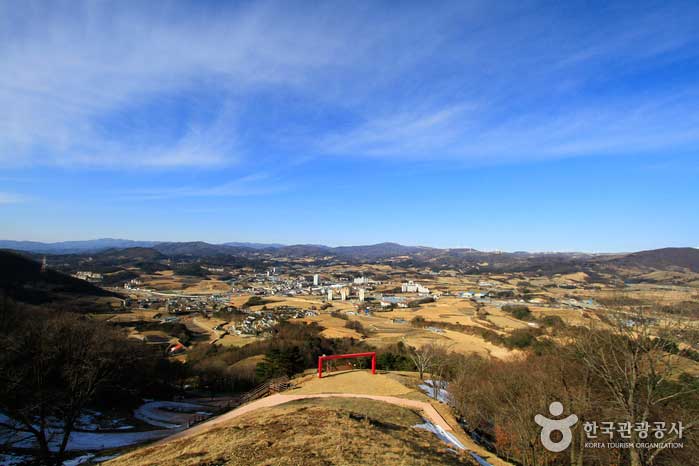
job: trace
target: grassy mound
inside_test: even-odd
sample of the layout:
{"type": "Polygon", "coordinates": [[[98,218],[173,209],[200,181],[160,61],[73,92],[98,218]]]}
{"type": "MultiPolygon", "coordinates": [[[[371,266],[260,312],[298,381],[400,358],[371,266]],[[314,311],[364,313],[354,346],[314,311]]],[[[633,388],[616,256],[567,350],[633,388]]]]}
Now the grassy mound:
{"type": "Polygon", "coordinates": [[[420,416],[411,410],[372,400],[350,399],[310,399],[293,402],[273,408],[256,411],[238,419],[225,426],[205,432],[197,436],[143,448],[109,462],[110,466],[177,465],[181,466],[194,465],[225,466],[242,465],[356,465],[379,464],[410,465],[474,465],[467,456],[454,454],[433,434],[411,426],[423,422],[420,416]]]}

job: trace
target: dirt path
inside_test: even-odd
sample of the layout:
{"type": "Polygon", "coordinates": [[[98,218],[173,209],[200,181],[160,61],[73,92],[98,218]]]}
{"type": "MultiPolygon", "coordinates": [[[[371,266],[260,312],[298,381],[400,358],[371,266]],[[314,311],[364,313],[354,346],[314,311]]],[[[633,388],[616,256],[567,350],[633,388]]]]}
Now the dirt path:
{"type": "MultiPolygon", "coordinates": [[[[226,424],[236,418],[262,408],[271,407],[301,399],[338,397],[343,398],[361,398],[379,401],[421,411],[427,420],[443,429],[449,433],[456,434],[445,418],[428,402],[390,396],[386,396],[359,394],[346,394],[335,393],[331,394],[301,394],[295,395],[275,394],[252,402],[235,409],[215,418],[155,442],[153,445],[157,445],[203,433],[215,428],[226,424]]],[[[494,466],[506,466],[511,464],[502,460],[473,442],[469,437],[465,439],[460,434],[456,437],[462,441],[466,440],[467,451],[475,452],[485,458],[494,466]]]]}
{"type": "Polygon", "coordinates": [[[337,397],[350,398],[362,398],[380,401],[422,411],[430,422],[443,428],[446,432],[451,432],[452,428],[430,403],[390,396],[384,396],[353,394],[323,394],[293,395],[275,394],[270,396],[254,401],[208,421],[202,423],[161,440],[156,444],[160,444],[202,433],[227,423],[231,420],[261,408],[271,407],[301,399],[337,397]]]}

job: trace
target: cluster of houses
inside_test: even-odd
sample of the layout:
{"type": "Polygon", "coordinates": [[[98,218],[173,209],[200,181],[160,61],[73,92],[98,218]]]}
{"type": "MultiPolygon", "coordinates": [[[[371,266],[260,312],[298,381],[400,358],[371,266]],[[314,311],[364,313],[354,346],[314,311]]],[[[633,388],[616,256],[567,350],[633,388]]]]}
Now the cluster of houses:
{"type": "Polygon", "coordinates": [[[489,293],[480,291],[464,291],[458,293],[458,297],[466,299],[470,299],[475,300],[478,302],[489,302],[489,293]]]}
{"type": "Polygon", "coordinates": [[[376,285],[381,283],[380,281],[374,280],[364,276],[360,276],[362,277],[357,277],[353,279],[353,284],[356,285],[376,285]]]}
{"type": "Polygon", "coordinates": [[[599,304],[595,303],[593,299],[580,300],[572,298],[568,298],[561,301],[560,303],[565,305],[569,307],[580,309],[595,309],[599,308],[599,304]]]}
{"type": "Polygon", "coordinates": [[[129,290],[139,290],[142,285],[142,281],[136,278],[135,278],[128,281],[123,285],[124,289],[129,290]]]}
{"type": "Polygon", "coordinates": [[[489,303],[493,305],[500,306],[510,304],[532,304],[540,306],[560,306],[578,309],[595,309],[600,306],[591,299],[577,299],[570,297],[559,301],[552,297],[548,296],[530,296],[525,299],[502,299],[503,297],[507,298],[511,298],[512,292],[509,297],[496,290],[488,291],[464,291],[457,293],[458,298],[469,299],[478,303],[489,303]]]}
{"type": "Polygon", "coordinates": [[[99,273],[88,271],[78,271],[72,275],[73,277],[93,283],[97,283],[102,281],[103,275],[99,273]]]}
{"type": "Polygon", "coordinates": [[[393,296],[383,296],[380,301],[380,306],[383,308],[391,307],[408,308],[408,302],[406,298],[393,296]]]}
{"type": "Polygon", "coordinates": [[[370,298],[368,292],[381,282],[362,276],[354,278],[342,276],[329,280],[321,280],[320,275],[316,274],[308,277],[301,275],[294,277],[283,278],[279,275],[275,275],[276,271],[272,270],[264,274],[257,274],[251,279],[247,279],[247,288],[234,288],[233,292],[258,296],[284,296],[307,295],[323,296],[328,301],[339,300],[344,301],[353,299],[361,303],[370,298]]]}
{"type": "Polygon", "coordinates": [[[362,315],[366,316],[370,316],[371,314],[371,309],[369,308],[362,308],[358,306],[356,311],[348,310],[349,311],[344,311],[344,314],[354,316],[362,316],[362,315]]]}
{"type": "Polygon", "coordinates": [[[178,315],[181,314],[200,313],[206,315],[210,312],[215,311],[225,304],[218,302],[221,300],[214,296],[203,297],[194,296],[192,297],[175,297],[166,299],[166,313],[178,315]]]}
{"type": "MultiPolygon", "coordinates": [[[[164,309],[166,315],[179,315],[195,313],[200,313],[206,315],[229,305],[226,296],[175,296],[171,297],[152,295],[140,295],[135,298],[128,298],[123,301],[126,308],[141,309],[164,309]]],[[[165,321],[166,317],[162,317],[161,320],[165,321]]]]}
{"type": "Polygon", "coordinates": [[[246,310],[241,311],[247,314],[243,320],[239,322],[232,322],[228,324],[224,324],[214,330],[222,330],[242,336],[264,336],[269,334],[274,326],[281,321],[291,319],[297,319],[307,317],[317,316],[318,312],[314,310],[301,310],[303,309],[287,306],[280,306],[272,310],[260,310],[256,311],[246,310]]]}

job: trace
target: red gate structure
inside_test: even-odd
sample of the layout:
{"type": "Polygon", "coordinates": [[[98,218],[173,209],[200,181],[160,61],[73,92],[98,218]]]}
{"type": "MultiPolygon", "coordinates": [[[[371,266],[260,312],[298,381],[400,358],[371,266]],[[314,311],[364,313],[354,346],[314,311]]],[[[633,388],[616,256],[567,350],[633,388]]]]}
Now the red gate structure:
{"type": "Polygon", "coordinates": [[[322,379],[322,372],[323,362],[327,360],[346,359],[350,358],[367,357],[372,357],[371,370],[372,374],[376,374],[376,352],[364,352],[366,353],[361,353],[345,354],[325,356],[320,356],[318,360],[318,377],[322,379]]]}

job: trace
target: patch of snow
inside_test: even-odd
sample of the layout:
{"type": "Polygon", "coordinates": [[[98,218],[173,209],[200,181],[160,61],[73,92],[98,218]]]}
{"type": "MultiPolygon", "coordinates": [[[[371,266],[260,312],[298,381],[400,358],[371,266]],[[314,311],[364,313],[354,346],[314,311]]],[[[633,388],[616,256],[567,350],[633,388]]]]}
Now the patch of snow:
{"type": "Polygon", "coordinates": [[[77,466],[91,460],[94,456],[93,454],[86,454],[75,458],[63,461],[63,466],[77,466]]]}
{"type": "MultiPolygon", "coordinates": [[[[78,418],[75,423],[74,429],[78,431],[91,431],[114,430],[127,430],[134,429],[134,426],[126,424],[125,418],[109,418],[97,411],[91,410],[85,410],[78,418]]],[[[48,427],[52,430],[58,431],[62,430],[63,424],[57,417],[49,416],[46,420],[48,427]]],[[[18,426],[22,425],[18,422],[13,420],[4,414],[0,412],[0,424],[4,424],[9,425],[14,424],[18,426]]],[[[0,432],[4,429],[0,428],[0,432]]]]}
{"type": "Polygon", "coordinates": [[[440,387],[445,387],[441,388],[435,387],[435,382],[429,379],[424,381],[425,383],[419,385],[419,388],[424,392],[431,398],[436,399],[443,403],[448,404],[450,403],[450,396],[446,388],[449,385],[445,382],[443,382],[436,384],[440,387]],[[435,391],[437,396],[435,398],[435,391]]]}
{"type": "Polygon", "coordinates": [[[181,427],[186,422],[186,418],[182,416],[182,413],[199,413],[204,406],[192,403],[167,401],[152,401],[143,404],[134,411],[134,417],[140,420],[155,426],[172,429],[181,427]]]}
{"type": "Polygon", "coordinates": [[[24,455],[4,454],[0,454],[0,465],[5,466],[12,466],[19,465],[32,459],[32,457],[24,455]]]}
{"type": "Polygon", "coordinates": [[[480,466],[492,466],[492,464],[488,462],[480,456],[474,452],[470,451],[469,450],[469,455],[477,462],[478,462],[480,466]]]}
{"type": "Polygon", "coordinates": [[[0,423],[3,424],[10,426],[18,426],[21,424],[18,422],[11,418],[4,414],[4,413],[0,412],[0,423]]]}
{"type": "Polygon", "coordinates": [[[116,454],[108,455],[96,457],[91,461],[94,463],[99,463],[108,461],[118,457],[120,454],[118,453],[116,454]]]}
{"type": "Polygon", "coordinates": [[[19,431],[15,431],[7,429],[0,429],[0,443],[4,446],[11,446],[21,448],[33,448],[33,442],[35,437],[30,433],[19,431]]]}
{"type": "Polygon", "coordinates": [[[86,410],[81,413],[81,414],[76,421],[75,428],[79,430],[98,430],[100,427],[97,421],[102,415],[98,411],[86,410]]]}
{"type": "Polygon", "coordinates": [[[162,438],[172,434],[171,430],[157,430],[153,431],[122,433],[103,433],[81,432],[73,432],[70,437],[67,450],[72,451],[97,451],[139,444],[148,441],[162,438]]]}
{"type": "MultiPolygon", "coordinates": [[[[435,434],[441,440],[450,445],[461,450],[466,450],[465,446],[452,434],[446,431],[440,426],[434,424],[426,420],[423,424],[418,424],[412,427],[427,430],[435,434]]],[[[476,453],[472,451],[468,450],[469,455],[481,466],[493,466],[476,453]]]]}
{"type": "Polygon", "coordinates": [[[425,423],[421,424],[414,425],[413,427],[430,431],[443,441],[461,450],[465,450],[465,446],[451,433],[447,432],[440,426],[434,424],[426,420],[425,423]]]}
{"type": "Polygon", "coordinates": [[[135,428],[125,423],[126,421],[122,418],[109,418],[99,411],[91,410],[85,410],[81,415],[76,422],[75,429],[81,431],[121,430],[127,430],[135,428]]]}
{"type": "MultiPolygon", "coordinates": [[[[80,416],[76,430],[71,433],[66,450],[86,452],[117,448],[134,445],[162,438],[172,434],[172,429],[181,429],[192,414],[205,415],[211,415],[209,411],[204,411],[205,406],[198,404],[182,402],[158,401],[149,401],[133,412],[135,417],[149,424],[166,428],[158,430],[138,432],[106,432],[102,430],[131,430],[133,426],[125,424],[123,419],[102,419],[103,414],[96,411],[87,411],[80,416]]],[[[18,448],[36,448],[36,441],[34,437],[25,433],[17,433],[0,429],[0,441],[18,448]]],[[[51,439],[49,447],[54,451],[58,449],[61,439],[61,429],[56,420],[50,420],[47,434],[51,439]]],[[[0,465],[10,465],[19,464],[25,457],[19,456],[0,455],[0,465]]],[[[76,466],[87,461],[95,455],[86,454],[80,457],[64,462],[64,466],[76,466]]],[[[0,422],[8,424],[14,421],[0,412],[0,422]]]]}
{"type": "MultiPolygon", "coordinates": [[[[118,433],[98,432],[87,432],[75,431],[71,433],[66,450],[69,451],[97,451],[133,445],[148,441],[162,438],[172,434],[172,430],[156,430],[154,431],[118,433]]],[[[17,448],[34,448],[37,446],[35,438],[31,435],[23,438],[13,439],[11,445],[17,448]]],[[[50,439],[49,446],[52,451],[57,451],[61,440],[60,431],[53,431],[49,433],[50,439]]]]}

